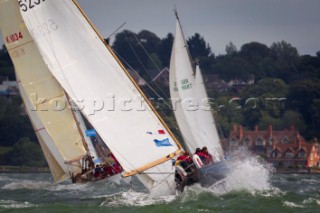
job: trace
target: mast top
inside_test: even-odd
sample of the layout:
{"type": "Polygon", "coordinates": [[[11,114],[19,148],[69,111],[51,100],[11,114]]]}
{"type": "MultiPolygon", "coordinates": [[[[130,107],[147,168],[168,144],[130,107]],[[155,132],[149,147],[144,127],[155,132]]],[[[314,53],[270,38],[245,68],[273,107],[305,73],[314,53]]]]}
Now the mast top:
{"type": "Polygon", "coordinates": [[[174,13],[174,14],[179,22],[180,22],[177,10],[176,6],[174,6],[174,11],[173,9],[174,13]]]}

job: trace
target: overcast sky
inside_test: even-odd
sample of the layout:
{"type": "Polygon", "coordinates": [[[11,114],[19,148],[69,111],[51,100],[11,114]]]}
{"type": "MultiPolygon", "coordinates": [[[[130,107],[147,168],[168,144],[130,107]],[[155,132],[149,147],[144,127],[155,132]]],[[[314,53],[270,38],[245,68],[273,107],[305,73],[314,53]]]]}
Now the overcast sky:
{"type": "MultiPolygon", "coordinates": [[[[137,33],[143,29],[153,32],[161,38],[163,38],[170,32],[174,33],[175,29],[175,18],[173,13],[174,5],[177,7],[182,24],[186,37],[193,36],[197,31],[207,41],[215,54],[225,54],[225,47],[230,41],[234,43],[239,51],[241,45],[253,41],[260,42],[269,46],[273,43],[284,40],[297,48],[300,54],[308,54],[313,55],[320,50],[320,0],[89,0],[77,0],[85,12],[96,26],[103,37],[107,37],[123,23],[127,22],[123,29],[127,29],[137,33]]],[[[113,36],[111,42],[115,41],[113,36]]]]}

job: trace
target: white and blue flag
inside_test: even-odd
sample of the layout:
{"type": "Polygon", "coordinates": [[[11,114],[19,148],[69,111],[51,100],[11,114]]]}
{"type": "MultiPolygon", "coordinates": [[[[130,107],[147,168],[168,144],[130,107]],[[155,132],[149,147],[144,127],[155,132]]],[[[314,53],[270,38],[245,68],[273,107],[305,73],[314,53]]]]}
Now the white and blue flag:
{"type": "Polygon", "coordinates": [[[157,147],[166,146],[174,146],[170,143],[169,138],[168,138],[161,140],[155,139],[154,141],[157,147]]]}

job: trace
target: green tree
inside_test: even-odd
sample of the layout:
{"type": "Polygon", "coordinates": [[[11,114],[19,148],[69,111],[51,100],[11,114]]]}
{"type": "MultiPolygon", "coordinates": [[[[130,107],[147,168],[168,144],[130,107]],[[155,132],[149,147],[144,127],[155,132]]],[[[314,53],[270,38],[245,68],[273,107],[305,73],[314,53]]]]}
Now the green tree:
{"type": "Polygon", "coordinates": [[[37,167],[41,167],[46,166],[46,162],[39,146],[33,142],[31,142],[29,138],[25,137],[23,137],[14,145],[12,150],[5,154],[3,163],[6,165],[22,166],[37,167]]]}
{"type": "Polygon", "coordinates": [[[303,117],[301,113],[294,111],[290,110],[286,110],[283,116],[283,124],[282,129],[283,129],[292,125],[293,125],[301,132],[305,132],[306,128],[307,128],[303,117]]]}
{"type": "Polygon", "coordinates": [[[244,118],[242,112],[242,102],[231,98],[227,96],[223,96],[215,99],[211,101],[212,108],[214,109],[213,111],[217,126],[221,137],[227,137],[229,134],[229,130],[232,128],[233,124],[237,124],[242,123],[244,118]]]}
{"type": "Polygon", "coordinates": [[[230,44],[227,44],[225,49],[226,51],[227,56],[233,56],[237,54],[237,49],[235,45],[231,42],[228,43],[230,44]]]}
{"type": "Polygon", "coordinates": [[[307,55],[305,55],[300,57],[300,62],[298,68],[299,72],[294,79],[300,80],[307,79],[311,79],[320,78],[320,57],[318,57],[307,55]]]}
{"type": "Polygon", "coordinates": [[[115,51],[120,57],[125,66],[129,66],[132,67],[137,70],[143,70],[144,68],[143,69],[144,64],[141,63],[143,59],[139,60],[139,58],[144,57],[145,61],[146,59],[144,52],[143,54],[143,49],[141,48],[138,39],[137,41],[137,36],[135,33],[128,30],[124,30],[121,32],[116,34],[115,39],[115,40],[112,45],[112,47],[115,51]]]}
{"type": "Polygon", "coordinates": [[[239,57],[221,57],[216,59],[212,69],[217,73],[219,74],[222,79],[228,82],[228,81],[233,80],[242,80],[247,81],[249,77],[250,73],[252,73],[253,69],[251,65],[244,59],[239,57]]]}
{"type": "Polygon", "coordinates": [[[2,47],[2,49],[0,49],[0,76],[6,76],[11,80],[15,80],[15,77],[13,65],[11,59],[7,50],[4,44],[2,47]]]}
{"type": "Polygon", "coordinates": [[[161,42],[159,46],[158,55],[160,59],[163,66],[164,67],[169,67],[170,60],[173,43],[174,38],[172,34],[170,32],[165,38],[161,39],[161,42]]]}
{"type": "Polygon", "coordinates": [[[1,131],[0,138],[0,146],[11,146],[22,137],[26,136],[32,139],[35,139],[35,135],[31,125],[28,117],[24,111],[22,107],[22,101],[20,97],[7,98],[0,96],[0,133],[1,131]]]}
{"type": "Polygon", "coordinates": [[[275,59],[277,66],[278,73],[277,77],[283,79],[286,83],[291,82],[295,78],[294,76],[298,73],[299,55],[297,49],[290,44],[284,41],[280,41],[282,42],[276,42],[272,44],[270,48],[271,50],[272,57],[275,59]]]}
{"type": "Polygon", "coordinates": [[[306,131],[303,133],[308,140],[314,137],[320,137],[319,129],[320,123],[320,109],[319,105],[320,101],[320,79],[315,79],[313,80],[305,80],[297,81],[290,86],[289,93],[287,97],[288,101],[288,107],[293,110],[301,113],[302,114],[307,125],[306,131]]]}
{"type": "Polygon", "coordinates": [[[239,53],[241,56],[249,60],[250,62],[255,63],[266,57],[269,57],[270,53],[270,49],[264,44],[257,42],[252,42],[242,45],[241,49],[239,53]]]}
{"type": "Polygon", "coordinates": [[[254,97],[261,98],[282,98],[287,96],[288,91],[288,87],[284,81],[280,79],[268,78],[264,78],[256,83],[256,84],[246,88],[241,94],[245,97],[249,97],[253,95],[254,97]]]}
{"type": "Polygon", "coordinates": [[[144,48],[145,48],[147,52],[151,54],[152,53],[156,53],[156,52],[158,49],[161,42],[161,39],[155,34],[151,32],[146,30],[141,30],[137,35],[143,47],[144,48]]]}
{"type": "Polygon", "coordinates": [[[256,42],[249,42],[251,43],[244,44],[241,48],[238,55],[244,59],[245,60],[252,66],[252,70],[251,74],[254,74],[256,80],[259,80],[266,76],[266,74],[264,69],[265,62],[271,62],[267,60],[270,56],[270,49],[264,44],[263,44],[256,42]]]}
{"type": "Polygon", "coordinates": [[[208,57],[211,55],[212,55],[211,49],[209,45],[199,33],[195,33],[195,35],[191,37],[187,40],[187,44],[189,48],[191,56],[195,59],[196,58],[208,57]]]}

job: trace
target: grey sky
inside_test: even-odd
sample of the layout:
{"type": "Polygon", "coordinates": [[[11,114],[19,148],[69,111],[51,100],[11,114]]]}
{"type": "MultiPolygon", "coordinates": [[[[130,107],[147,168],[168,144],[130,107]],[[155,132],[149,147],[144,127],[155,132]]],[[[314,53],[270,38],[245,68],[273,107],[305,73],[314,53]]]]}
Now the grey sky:
{"type": "Polygon", "coordinates": [[[320,50],[320,0],[89,0],[77,0],[85,12],[96,26],[103,37],[107,37],[118,27],[125,22],[127,22],[123,29],[127,29],[137,33],[143,29],[153,32],[161,38],[165,37],[169,32],[174,32],[175,28],[175,18],[173,12],[174,5],[176,4],[186,37],[190,37],[197,31],[210,45],[214,54],[225,54],[225,47],[228,42],[233,42],[239,50],[242,44],[254,41],[260,42],[269,46],[274,42],[282,41],[283,40],[290,43],[297,48],[300,54],[309,54],[313,55],[320,50]]]}
{"type": "Polygon", "coordinates": [[[169,32],[174,32],[175,28],[175,18],[173,14],[174,5],[178,6],[177,7],[186,37],[192,36],[197,31],[210,45],[214,54],[224,54],[226,43],[233,42],[239,50],[242,44],[254,41],[260,42],[269,46],[274,42],[285,40],[297,48],[300,54],[309,54],[313,55],[320,50],[320,0],[89,0],[77,0],[83,9],[91,19],[105,38],[114,30],[124,22],[126,22],[124,28],[138,33],[140,30],[145,29],[155,33],[161,38],[165,37],[169,32]]]}

